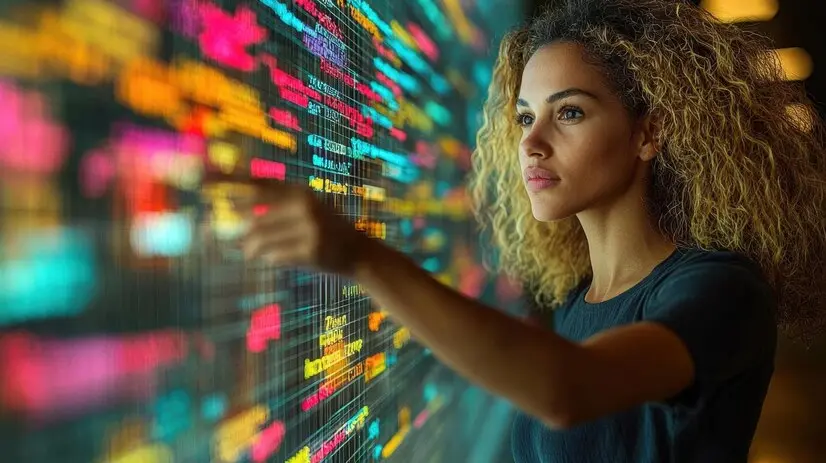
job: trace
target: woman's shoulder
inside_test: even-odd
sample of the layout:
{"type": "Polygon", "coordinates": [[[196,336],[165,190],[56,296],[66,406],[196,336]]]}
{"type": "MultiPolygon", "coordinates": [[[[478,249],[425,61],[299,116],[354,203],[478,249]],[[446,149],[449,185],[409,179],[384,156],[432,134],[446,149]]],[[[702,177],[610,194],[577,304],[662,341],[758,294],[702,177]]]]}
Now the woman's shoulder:
{"type": "Polygon", "coordinates": [[[701,376],[717,378],[738,372],[749,366],[762,365],[773,358],[777,336],[777,325],[776,321],[777,299],[769,283],[763,276],[758,264],[741,253],[724,250],[714,251],[691,249],[681,252],[652,288],[642,308],[642,319],[664,325],[676,334],[687,347],[701,376]]]}
{"type": "Polygon", "coordinates": [[[742,310],[767,310],[773,313],[777,307],[776,293],[757,262],[742,253],[729,250],[707,250],[691,248],[677,250],[672,258],[672,262],[652,280],[649,288],[647,302],[658,311],[671,307],[691,306],[694,313],[703,313],[702,307],[710,308],[722,305],[741,306],[742,310]]]}
{"type": "Polygon", "coordinates": [[[723,279],[731,282],[748,283],[761,286],[767,286],[768,282],[759,264],[743,253],[730,250],[708,250],[696,248],[678,248],[672,257],[672,262],[661,270],[657,283],[672,282],[676,279],[700,283],[706,281],[723,279]]]}
{"type": "Polygon", "coordinates": [[[695,263],[699,262],[718,263],[749,266],[756,265],[753,260],[749,258],[746,254],[736,251],[724,249],[714,250],[710,250],[693,247],[681,247],[676,249],[675,253],[678,257],[677,262],[686,263],[695,263]]]}

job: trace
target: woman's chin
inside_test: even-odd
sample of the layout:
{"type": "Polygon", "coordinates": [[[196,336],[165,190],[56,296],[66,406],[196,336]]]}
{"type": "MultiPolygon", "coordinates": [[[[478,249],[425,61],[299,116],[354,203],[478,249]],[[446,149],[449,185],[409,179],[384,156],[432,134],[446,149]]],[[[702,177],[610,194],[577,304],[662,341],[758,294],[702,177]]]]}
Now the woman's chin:
{"type": "Polygon", "coordinates": [[[573,212],[565,211],[555,208],[544,207],[540,207],[532,206],[532,212],[535,219],[542,222],[550,222],[562,220],[567,218],[571,216],[573,212]]]}

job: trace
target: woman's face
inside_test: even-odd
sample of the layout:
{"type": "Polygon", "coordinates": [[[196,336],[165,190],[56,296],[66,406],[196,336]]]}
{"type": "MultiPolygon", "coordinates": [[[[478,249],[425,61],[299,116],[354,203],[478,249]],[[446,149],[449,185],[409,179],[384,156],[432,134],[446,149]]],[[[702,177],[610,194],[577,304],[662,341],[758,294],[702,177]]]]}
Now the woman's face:
{"type": "Polygon", "coordinates": [[[582,211],[610,206],[630,190],[635,181],[639,181],[647,151],[641,148],[641,134],[636,133],[635,125],[620,101],[603,79],[600,68],[584,62],[580,46],[568,43],[555,43],[539,49],[530,59],[524,69],[517,107],[517,123],[523,128],[519,149],[519,159],[524,183],[531,201],[533,214],[538,221],[550,221],[563,219],[582,211]]]}

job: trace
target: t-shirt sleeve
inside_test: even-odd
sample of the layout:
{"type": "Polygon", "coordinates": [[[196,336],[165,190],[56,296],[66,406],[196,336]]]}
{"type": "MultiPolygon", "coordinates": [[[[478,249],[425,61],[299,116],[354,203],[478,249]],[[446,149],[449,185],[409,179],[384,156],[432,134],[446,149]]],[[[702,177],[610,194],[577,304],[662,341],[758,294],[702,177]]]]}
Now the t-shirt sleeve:
{"type": "Polygon", "coordinates": [[[702,388],[721,383],[748,369],[772,360],[776,344],[775,299],[772,289],[756,267],[733,261],[702,261],[689,263],[677,269],[662,282],[647,305],[644,319],[662,324],[674,332],[684,343],[694,363],[695,375],[693,386],[702,388]]]}

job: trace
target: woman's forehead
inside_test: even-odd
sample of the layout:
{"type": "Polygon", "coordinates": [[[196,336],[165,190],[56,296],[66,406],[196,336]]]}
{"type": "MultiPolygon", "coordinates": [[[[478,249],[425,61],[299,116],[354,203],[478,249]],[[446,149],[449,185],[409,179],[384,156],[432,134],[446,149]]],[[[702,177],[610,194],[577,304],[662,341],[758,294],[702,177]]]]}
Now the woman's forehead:
{"type": "Polygon", "coordinates": [[[520,97],[529,101],[536,99],[545,99],[548,94],[572,88],[579,88],[595,94],[602,92],[606,87],[601,69],[585,60],[582,47],[576,44],[565,42],[560,42],[547,45],[537,50],[527,62],[522,74],[521,85],[519,91],[520,97]]]}

